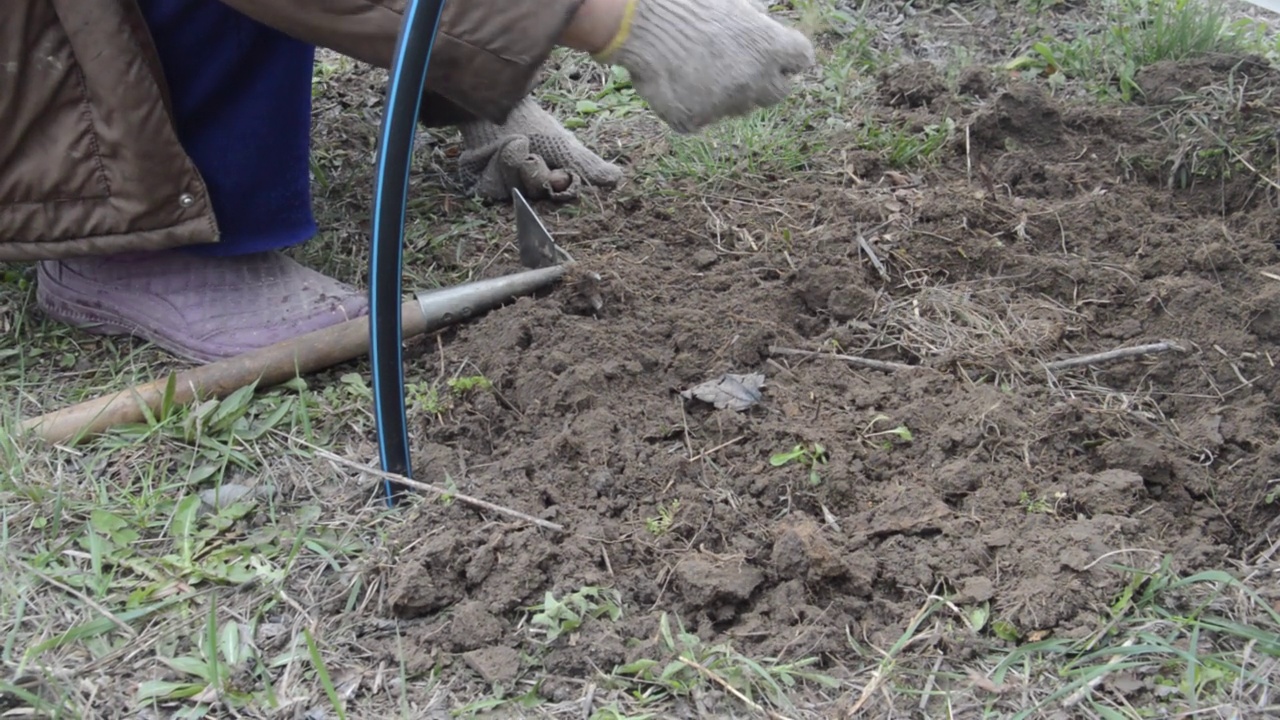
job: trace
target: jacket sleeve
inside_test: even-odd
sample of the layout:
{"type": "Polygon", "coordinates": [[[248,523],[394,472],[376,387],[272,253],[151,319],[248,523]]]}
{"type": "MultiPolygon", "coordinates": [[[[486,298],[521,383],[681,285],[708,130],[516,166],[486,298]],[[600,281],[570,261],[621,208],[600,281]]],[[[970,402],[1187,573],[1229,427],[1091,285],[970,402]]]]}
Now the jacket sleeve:
{"type": "MultiPolygon", "coordinates": [[[[430,98],[424,105],[436,104],[439,108],[423,119],[429,124],[450,124],[474,115],[500,124],[531,88],[537,73],[584,0],[446,0],[429,68],[426,89],[455,107],[440,107],[438,98],[430,98]]],[[[221,0],[245,14],[298,39],[382,68],[390,68],[402,24],[406,0],[221,0]]]]}

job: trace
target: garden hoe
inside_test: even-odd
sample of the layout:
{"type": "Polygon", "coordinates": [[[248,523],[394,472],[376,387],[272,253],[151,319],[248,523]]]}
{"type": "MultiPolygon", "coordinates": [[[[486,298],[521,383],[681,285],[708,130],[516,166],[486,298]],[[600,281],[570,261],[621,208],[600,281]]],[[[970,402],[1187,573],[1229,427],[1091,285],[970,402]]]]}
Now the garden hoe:
{"type": "MultiPolygon", "coordinates": [[[[84,402],[23,421],[21,429],[52,443],[71,443],[120,425],[145,422],[148,410],[153,417],[161,412],[172,382],[170,405],[186,405],[196,400],[221,399],[253,383],[265,388],[357,358],[370,351],[370,320],[358,318],[254,351],[186,370],[175,375],[84,402]]],[[[414,299],[401,303],[400,314],[405,339],[463,322],[521,296],[532,294],[562,279],[570,256],[560,249],[523,196],[513,188],[518,245],[521,262],[527,270],[510,275],[417,293],[414,299]]]]}

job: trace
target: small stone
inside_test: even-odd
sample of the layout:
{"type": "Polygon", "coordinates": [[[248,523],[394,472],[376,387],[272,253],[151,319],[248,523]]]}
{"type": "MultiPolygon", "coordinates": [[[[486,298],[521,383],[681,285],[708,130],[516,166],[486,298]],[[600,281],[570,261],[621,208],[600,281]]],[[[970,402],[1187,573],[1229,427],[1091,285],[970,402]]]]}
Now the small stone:
{"type": "Polygon", "coordinates": [[[708,249],[704,249],[695,252],[692,257],[692,263],[695,268],[699,270],[705,270],[709,268],[718,261],[718,255],[713,251],[708,249]]]}

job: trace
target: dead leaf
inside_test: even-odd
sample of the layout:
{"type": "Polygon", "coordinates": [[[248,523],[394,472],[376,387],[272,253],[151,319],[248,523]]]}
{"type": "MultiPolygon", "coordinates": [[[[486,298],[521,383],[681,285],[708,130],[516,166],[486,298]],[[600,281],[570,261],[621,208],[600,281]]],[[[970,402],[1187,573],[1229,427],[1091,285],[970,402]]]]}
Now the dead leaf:
{"type": "Polygon", "coordinates": [[[190,697],[191,702],[199,704],[213,704],[220,700],[221,694],[217,689],[210,685],[208,685],[196,694],[190,697]]]}
{"type": "Polygon", "coordinates": [[[696,399],[712,404],[718,409],[731,409],[739,412],[750,408],[762,399],[761,389],[765,383],[764,375],[757,373],[743,375],[735,374],[725,374],[716,379],[707,381],[681,393],[686,399],[696,399]]]}
{"type": "Polygon", "coordinates": [[[1107,684],[1110,688],[1114,689],[1125,695],[1132,695],[1148,687],[1149,686],[1131,673],[1121,673],[1107,679],[1107,684]]]}
{"type": "Polygon", "coordinates": [[[201,516],[223,509],[241,501],[252,501],[269,497],[274,493],[274,485],[265,485],[251,488],[238,484],[228,483],[216,488],[212,488],[202,491],[199,495],[201,504],[197,514],[201,516]]]}
{"type": "Polygon", "coordinates": [[[348,701],[353,697],[359,689],[363,680],[363,673],[358,671],[353,670],[347,677],[338,679],[335,685],[336,692],[343,700],[348,701]]]}
{"type": "Polygon", "coordinates": [[[900,187],[912,184],[912,179],[907,175],[903,173],[892,171],[888,171],[884,173],[884,177],[894,186],[900,187]]]}
{"type": "Polygon", "coordinates": [[[969,678],[974,686],[986,692],[997,694],[1002,694],[1007,690],[1007,686],[1002,684],[998,684],[975,670],[969,670],[969,678]]]}

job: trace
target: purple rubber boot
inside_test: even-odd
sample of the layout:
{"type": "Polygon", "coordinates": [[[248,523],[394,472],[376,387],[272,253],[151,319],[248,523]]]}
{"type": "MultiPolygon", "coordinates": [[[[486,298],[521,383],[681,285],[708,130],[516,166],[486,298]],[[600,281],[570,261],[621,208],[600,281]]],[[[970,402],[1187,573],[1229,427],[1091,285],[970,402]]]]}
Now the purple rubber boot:
{"type": "Polygon", "coordinates": [[[55,320],[99,334],[138,336],[184,359],[204,363],[244,353],[368,314],[368,303],[365,294],[310,269],[275,251],[230,257],[203,258],[177,252],[153,253],[39,262],[37,296],[40,308],[55,320]]]}

